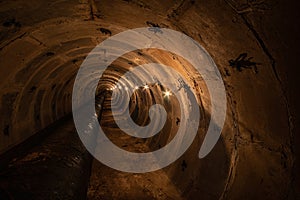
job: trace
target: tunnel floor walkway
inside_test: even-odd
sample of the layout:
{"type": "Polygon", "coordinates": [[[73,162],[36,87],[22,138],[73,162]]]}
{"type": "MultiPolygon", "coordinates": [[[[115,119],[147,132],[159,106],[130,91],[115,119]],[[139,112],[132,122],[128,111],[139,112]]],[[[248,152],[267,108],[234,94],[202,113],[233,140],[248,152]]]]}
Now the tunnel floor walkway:
{"type": "MultiPolygon", "coordinates": [[[[170,199],[183,199],[181,196],[179,191],[166,174],[164,170],[160,170],[152,172],[135,174],[118,171],[104,165],[95,159],[93,163],[88,192],[88,200],[105,200],[116,199],[120,200],[137,199],[143,199],[148,200],[159,199],[163,200],[170,199]]],[[[103,104],[102,117],[100,123],[102,128],[111,142],[124,149],[131,152],[146,152],[151,151],[145,140],[143,139],[132,137],[121,132],[115,123],[114,118],[119,116],[113,116],[111,110],[111,97],[108,95],[105,99],[103,104]]]]}
{"type": "Polygon", "coordinates": [[[119,200],[138,199],[151,200],[156,199],[167,200],[172,200],[183,199],[180,194],[176,188],[167,176],[162,170],[157,171],[143,174],[135,174],[120,172],[106,166],[95,160],[94,160],[88,193],[88,199],[91,200],[95,199],[98,200],[104,200],[115,199],[119,200]]]}

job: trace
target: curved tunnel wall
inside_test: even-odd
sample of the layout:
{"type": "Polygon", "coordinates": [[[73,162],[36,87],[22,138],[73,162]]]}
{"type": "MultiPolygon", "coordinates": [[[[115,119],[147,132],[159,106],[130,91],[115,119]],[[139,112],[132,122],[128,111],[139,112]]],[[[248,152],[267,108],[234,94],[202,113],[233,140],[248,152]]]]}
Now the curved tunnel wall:
{"type": "MultiPolygon", "coordinates": [[[[104,2],[83,0],[79,1],[42,1],[26,2],[22,1],[0,2],[0,14],[2,21],[0,40],[1,86],[1,118],[0,152],[4,152],[65,115],[71,111],[71,96],[73,84],[78,68],[85,57],[96,45],[109,36],[131,28],[144,27],[151,22],[160,26],[183,32],[204,46],[214,59],[222,75],[227,91],[227,117],[220,141],[210,156],[202,160],[195,159],[203,136],[199,137],[184,156],[173,165],[165,169],[173,181],[182,187],[187,197],[202,190],[198,183],[205,185],[210,178],[220,182],[217,189],[213,188],[214,182],[206,188],[206,195],[229,197],[243,197],[257,194],[249,193],[249,186],[258,193],[269,194],[269,197],[284,198],[286,194],[292,194],[291,177],[293,164],[292,145],[293,140],[288,99],[284,91],[286,84],[286,58],[282,53],[286,49],[285,42],[281,40],[285,22],[279,15],[285,11],[286,6],[281,2],[264,1],[264,6],[260,7],[232,1],[157,1],[109,1],[104,2]],[[246,69],[240,72],[228,66],[228,61],[245,52],[259,64],[257,74],[251,69],[246,69]],[[178,174],[177,170],[184,160],[187,165],[194,168],[188,174],[178,174]],[[211,173],[205,173],[209,168],[211,173]]],[[[166,55],[163,59],[168,63],[175,63],[166,55]]],[[[148,61],[146,57],[141,56],[141,61],[148,61]]],[[[178,70],[184,69],[177,62],[178,70]]],[[[200,79],[197,83],[202,88],[200,79]]]]}

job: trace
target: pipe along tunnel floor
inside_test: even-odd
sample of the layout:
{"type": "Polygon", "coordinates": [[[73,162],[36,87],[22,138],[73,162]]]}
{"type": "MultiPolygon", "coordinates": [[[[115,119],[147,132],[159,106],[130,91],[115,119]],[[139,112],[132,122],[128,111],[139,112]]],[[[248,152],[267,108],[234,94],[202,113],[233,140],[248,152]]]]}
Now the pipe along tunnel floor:
{"type": "Polygon", "coordinates": [[[76,132],[72,118],[65,121],[65,123],[54,128],[46,137],[41,139],[38,144],[27,150],[22,156],[18,156],[12,159],[4,170],[1,170],[0,179],[0,199],[81,199],[85,198],[88,182],[92,157],[88,153],[83,146],[76,132]]]}

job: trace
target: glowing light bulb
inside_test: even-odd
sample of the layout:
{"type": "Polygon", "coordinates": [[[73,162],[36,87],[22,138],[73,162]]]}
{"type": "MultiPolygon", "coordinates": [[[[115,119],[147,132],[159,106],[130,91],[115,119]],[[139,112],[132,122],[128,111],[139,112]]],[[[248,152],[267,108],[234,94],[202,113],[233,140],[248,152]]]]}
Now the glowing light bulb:
{"type": "Polygon", "coordinates": [[[165,91],[164,93],[163,91],[164,97],[166,97],[167,98],[173,94],[169,91],[165,91]]]}

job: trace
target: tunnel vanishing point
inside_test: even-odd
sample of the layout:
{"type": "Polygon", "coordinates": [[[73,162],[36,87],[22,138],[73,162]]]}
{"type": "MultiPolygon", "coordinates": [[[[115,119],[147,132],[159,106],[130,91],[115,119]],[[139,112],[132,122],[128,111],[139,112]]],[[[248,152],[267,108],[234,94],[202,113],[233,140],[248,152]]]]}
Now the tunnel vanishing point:
{"type": "Polygon", "coordinates": [[[299,3],[294,0],[127,0],[55,0],[51,1],[39,0],[0,0],[0,188],[0,199],[94,199],[104,200],[157,199],[162,200],[213,199],[300,199],[300,180],[299,91],[298,87],[299,77],[299,3]],[[216,124],[224,110],[224,123],[214,128],[220,130],[220,135],[206,156],[199,157],[200,148],[207,148],[205,141],[213,136],[208,133],[212,124],[216,124]],[[73,110],[87,110],[86,105],[90,105],[93,122],[87,122],[81,131],[77,124],[87,119],[73,110]],[[99,74],[98,64],[86,74],[79,72],[96,63],[88,63],[88,57],[97,61],[98,57],[108,67],[99,74]],[[211,87],[209,82],[221,81],[224,87],[224,105],[220,106],[220,87],[211,87]],[[111,144],[125,154],[116,154],[114,149],[102,149],[107,144],[111,144]],[[93,96],[85,102],[76,101],[76,91],[82,97],[93,96]],[[131,49],[109,62],[110,58],[124,49],[131,49]],[[102,44],[110,40],[109,49],[96,49],[102,44]],[[191,59],[199,60],[202,71],[198,71],[191,59]],[[80,73],[84,75],[83,82],[74,86],[80,73]],[[183,36],[179,39],[167,34],[176,32],[183,36]],[[149,155],[152,160],[148,162],[138,155],[149,155]],[[145,28],[145,34],[133,35],[141,28],[145,28]],[[184,138],[193,135],[195,129],[195,134],[189,144],[184,138]],[[133,34],[117,40],[126,31],[133,34]],[[178,147],[186,147],[182,153],[178,153],[178,147]],[[100,129],[104,132],[103,139],[99,139],[100,129]],[[159,69],[154,63],[169,67],[159,69]],[[144,44],[143,48],[134,48],[136,44],[144,44]],[[192,46],[183,38],[190,38],[192,46]],[[169,163],[162,165],[166,159],[170,159],[169,163]],[[197,45],[201,50],[202,54],[197,51],[197,45]],[[188,115],[197,111],[198,115],[188,115]],[[129,155],[137,155],[134,160],[129,155]],[[192,97],[185,101],[184,96],[192,97]],[[182,139],[177,135],[182,132],[182,139]]]}

